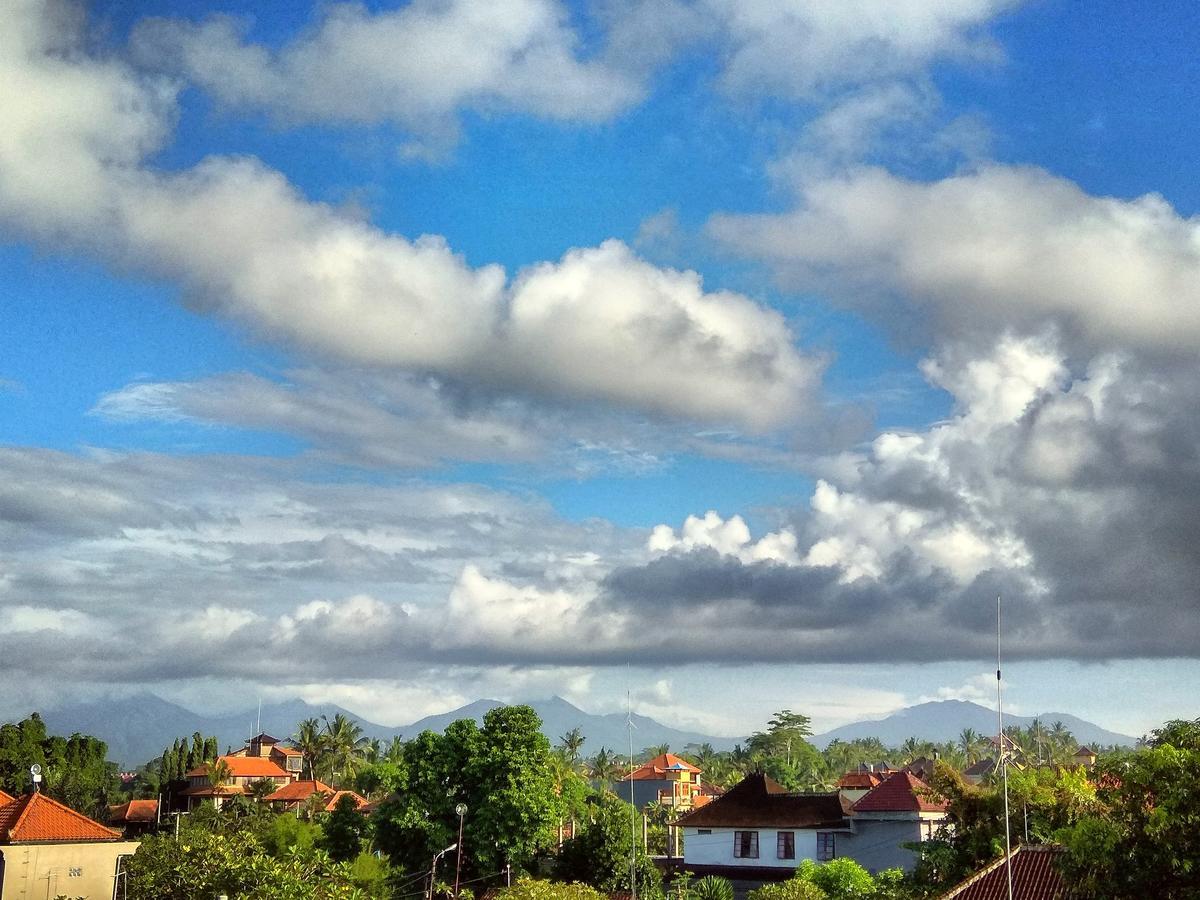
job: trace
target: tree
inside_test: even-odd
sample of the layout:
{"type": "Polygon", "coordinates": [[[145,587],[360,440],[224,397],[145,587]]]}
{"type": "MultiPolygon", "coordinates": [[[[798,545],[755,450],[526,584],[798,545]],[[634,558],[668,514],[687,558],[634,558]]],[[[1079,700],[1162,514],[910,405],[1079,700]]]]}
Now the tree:
{"type": "Polygon", "coordinates": [[[567,761],[574,766],[578,764],[580,757],[580,751],[586,740],[580,727],[575,727],[560,737],[558,747],[562,752],[567,761]]]}
{"type": "Polygon", "coordinates": [[[592,796],[590,819],[575,837],[564,843],[556,862],[555,876],[565,881],[581,881],[607,893],[630,890],[631,857],[634,861],[639,896],[661,896],[661,878],[657,869],[635,840],[632,825],[635,813],[633,807],[607,792],[598,792],[592,796]]]}
{"type": "Polygon", "coordinates": [[[300,722],[293,740],[297,748],[302,753],[309,780],[315,779],[318,762],[325,752],[326,746],[325,737],[321,730],[319,721],[315,718],[309,718],[300,722]]]}
{"type": "Polygon", "coordinates": [[[1155,731],[1143,750],[1102,759],[1092,774],[1097,786],[1098,808],[1059,832],[1057,836],[1067,849],[1062,868],[1079,897],[1121,900],[1152,896],[1164,900],[1200,896],[1200,833],[1192,824],[1200,820],[1200,718],[1193,723],[1174,721],[1155,731]]]}
{"type": "Polygon", "coordinates": [[[336,786],[343,779],[351,780],[362,759],[368,740],[363,734],[361,726],[344,714],[338,712],[331,721],[326,717],[321,717],[325,723],[324,742],[324,749],[328,757],[328,765],[331,770],[331,780],[336,786]]]}
{"type": "Polygon", "coordinates": [[[807,744],[806,737],[812,734],[810,717],[785,709],[778,712],[769,720],[767,732],[757,732],[750,737],[748,743],[752,752],[756,751],[766,756],[774,755],[781,752],[788,766],[792,765],[793,750],[803,744],[807,744]]]}
{"type": "Polygon", "coordinates": [[[323,836],[320,845],[336,863],[353,860],[361,851],[367,824],[365,817],[359,812],[355,799],[349,795],[343,795],[323,826],[323,836]]]}

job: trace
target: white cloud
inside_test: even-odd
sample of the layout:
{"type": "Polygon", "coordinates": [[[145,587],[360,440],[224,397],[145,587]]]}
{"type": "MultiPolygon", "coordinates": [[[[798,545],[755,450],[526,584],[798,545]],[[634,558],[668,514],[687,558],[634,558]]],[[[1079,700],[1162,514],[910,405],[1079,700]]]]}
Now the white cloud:
{"type": "MultiPolygon", "coordinates": [[[[936,689],[932,694],[923,695],[916,701],[920,703],[950,700],[969,701],[992,709],[996,709],[996,677],[994,672],[986,672],[972,676],[956,686],[943,686],[936,689]]],[[[1002,687],[1006,692],[1011,686],[1006,679],[1002,679],[1002,687]]],[[[1017,711],[1010,703],[1006,702],[1006,708],[1011,712],[1017,711]]]]}
{"type": "Polygon", "coordinates": [[[647,545],[650,551],[656,553],[687,552],[697,549],[711,549],[720,554],[736,557],[744,562],[772,562],[784,564],[797,564],[799,560],[796,553],[797,539],[794,532],[787,528],[766,535],[756,542],[752,540],[748,526],[740,516],[735,515],[726,520],[710,509],[703,518],[687,516],[679,535],[669,525],[659,524],[653,529],[647,545]]]}
{"type": "Polygon", "coordinates": [[[435,143],[454,131],[456,114],[462,109],[521,111],[552,119],[587,122],[608,119],[641,97],[640,81],[623,68],[583,58],[565,8],[553,0],[511,0],[502,4],[467,0],[415,0],[401,8],[374,12],[350,3],[330,5],[321,21],[277,51],[243,41],[244,22],[220,16],[200,24],[157,18],[140,22],[132,37],[134,52],[146,63],[181,73],[232,108],[263,109],[284,122],[395,123],[435,143]]]}
{"type": "Polygon", "coordinates": [[[406,240],[304,199],[282,175],[250,159],[211,158],[180,174],[157,174],[141,167],[143,156],[163,138],[173,112],[168,92],[114,62],[83,55],[77,33],[58,34],[35,6],[21,9],[0,39],[0,106],[15,110],[0,141],[0,216],[24,231],[94,250],[111,260],[177,281],[197,308],[230,316],[273,338],[349,362],[433,374],[485,389],[544,397],[590,400],[688,419],[714,419],[762,429],[786,421],[809,402],[821,364],[798,353],[787,325],[777,313],[731,292],[704,292],[698,274],[653,268],[618,241],[567,252],[560,262],[531,266],[510,284],[501,266],[470,267],[437,236],[406,240]],[[20,86],[32,80],[38,87],[31,95],[20,86]]]}
{"type": "MultiPolygon", "coordinates": [[[[794,211],[777,215],[717,216],[709,223],[712,233],[745,254],[768,262],[788,283],[806,286],[823,285],[850,302],[881,302],[880,294],[898,295],[929,314],[940,334],[954,336],[991,332],[1004,326],[1038,328],[1050,317],[1063,323],[1066,335],[1080,334],[1096,346],[1191,352],[1200,335],[1200,227],[1155,194],[1129,200],[1088,195],[1073,183],[1039,169],[993,165],[930,183],[908,181],[878,169],[863,168],[841,176],[799,183],[800,203],[794,211]]],[[[887,322],[899,322],[886,304],[879,313],[887,322]]]]}

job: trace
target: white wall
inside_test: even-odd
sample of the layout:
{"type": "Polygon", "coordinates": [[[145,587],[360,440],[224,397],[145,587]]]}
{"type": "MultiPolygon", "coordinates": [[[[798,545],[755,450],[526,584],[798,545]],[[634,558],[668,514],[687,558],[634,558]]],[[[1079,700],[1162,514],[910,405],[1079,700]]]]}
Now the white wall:
{"type": "Polygon", "coordinates": [[[690,828],[684,827],[684,864],[729,866],[794,868],[804,859],[816,859],[817,841],[816,832],[811,830],[792,829],[795,839],[795,859],[778,859],[777,854],[777,836],[780,829],[752,828],[711,828],[709,834],[700,833],[707,829],[690,828]],[[735,843],[734,831],[756,830],[758,834],[759,858],[739,858],[734,856],[735,843]]]}

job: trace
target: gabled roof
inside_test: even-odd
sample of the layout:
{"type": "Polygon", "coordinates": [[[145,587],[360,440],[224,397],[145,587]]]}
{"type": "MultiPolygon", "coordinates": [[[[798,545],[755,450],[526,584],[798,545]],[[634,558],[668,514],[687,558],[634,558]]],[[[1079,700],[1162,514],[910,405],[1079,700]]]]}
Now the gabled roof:
{"type": "Polygon", "coordinates": [[[970,776],[983,776],[992,772],[995,768],[997,762],[992,758],[988,757],[979,760],[965,769],[963,774],[970,776]]]}
{"type": "Polygon", "coordinates": [[[157,821],[158,811],[158,801],[153,799],[142,799],[138,800],[131,800],[126,803],[109,807],[109,822],[125,824],[132,823],[144,823],[157,821]]]}
{"type": "Polygon", "coordinates": [[[634,780],[662,780],[668,771],[684,771],[699,774],[702,770],[679,757],[669,753],[664,753],[648,761],[621,780],[625,781],[634,780]]]}
{"type": "MultiPolygon", "coordinates": [[[[1022,845],[1012,850],[1011,861],[1014,900],[1062,900],[1066,895],[1066,887],[1062,877],[1054,866],[1054,861],[1064,851],[1061,847],[1046,845],[1022,845]]],[[[944,895],[942,900],[1008,900],[1007,857],[1003,856],[944,895]]]]}
{"type": "Polygon", "coordinates": [[[266,796],[265,800],[269,802],[304,802],[315,793],[326,794],[334,794],[334,789],[318,780],[299,780],[283,786],[274,792],[266,796]]]}
{"type": "Polygon", "coordinates": [[[724,794],[702,807],[681,817],[678,823],[688,827],[732,827],[745,826],[811,828],[838,828],[849,827],[849,804],[837,793],[808,794],[788,793],[784,788],[762,773],[752,773],[724,794]]]}
{"type": "Polygon", "coordinates": [[[843,774],[837,783],[838,788],[856,790],[860,789],[867,790],[876,786],[883,780],[883,776],[874,772],[864,771],[852,771],[843,774]]]}
{"type": "Polygon", "coordinates": [[[0,806],[0,844],[31,843],[58,843],[109,841],[121,840],[121,834],[104,826],[39,792],[25,795],[0,806]]]}
{"type": "Polygon", "coordinates": [[[354,799],[356,810],[362,811],[364,807],[368,806],[368,801],[356,792],[348,790],[339,790],[334,793],[325,806],[326,812],[333,812],[336,808],[343,796],[349,796],[354,799]]]}
{"type": "Polygon", "coordinates": [[[900,771],[890,775],[855,802],[853,806],[854,812],[944,812],[947,807],[945,801],[934,801],[927,798],[930,788],[922,781],[907,771],[900,771]]]}
{"type": "Polygon", "coordinates": [[[12,802],[15,798],[1,790],[0,791],[0,806],[4,806],[8,803],[12,802]]]}
{"type": "Polygon", "coordinates": [[[280,740],[265,733],[261,733],[249,739],[249,743],[257,742],[263,744],[278,744],[280,740]]]}
{"type": "Polygon", "coordinates": [[[1093,749],[1085,745],[1080,745],[1074,754],[1075,757],[1084,756],[1098,756],[1097,752],[1093,749]]]}
{"type": "MultiPolygon", "coordinates": [[[[256,778],[273,777],[291,777],[276,764],[267,758],[235,756],[222,756],[217,759],[226,763],[230,772],[230,777],[256,778]]],[[[186,773],[187,778],[205,776],[209,773],[209,764],[205,763],[186,773]]]]}

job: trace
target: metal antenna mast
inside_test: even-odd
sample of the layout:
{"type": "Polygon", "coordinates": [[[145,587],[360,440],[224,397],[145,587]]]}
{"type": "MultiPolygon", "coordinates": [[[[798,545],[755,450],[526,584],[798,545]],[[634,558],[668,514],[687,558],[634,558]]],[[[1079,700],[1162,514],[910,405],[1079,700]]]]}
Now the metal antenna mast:
{"type": "Polygon", "coordinates": [[[631,893],[631,900],[637,900],[637,873],[636,858],[637,836],[637,810],[635,800],[635,783],[632,776],[634,772],[633,729],[635,728],[632,717],[632,709],[631,692],[627,690],[627,724],[629,747],[629,783],[631,811],[630,887],[631,893]]]}
{"type": "Polygon", "coordinates": [[[1001,768],[1003,782],[1004,802],[1006,859],[1007,893],[1008,900],[1013,900],[1013,884],[1011,863],[1012,855],[1010,828],[1008,787],[1007,771],[1008,767],[1005,752],[1003,722],[1001,676],[1001,598],[998,594],[996,602],[997,691],[998,737],[998,764],[1001,768]]]}

